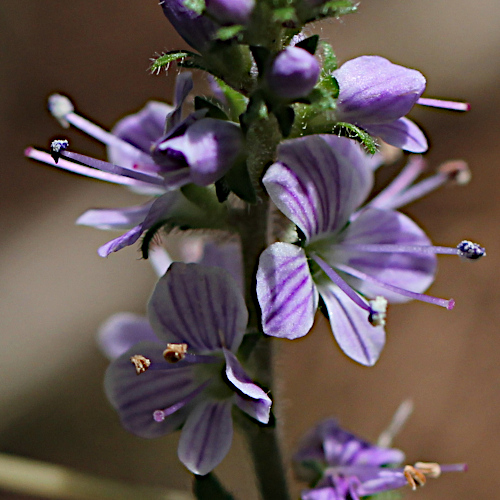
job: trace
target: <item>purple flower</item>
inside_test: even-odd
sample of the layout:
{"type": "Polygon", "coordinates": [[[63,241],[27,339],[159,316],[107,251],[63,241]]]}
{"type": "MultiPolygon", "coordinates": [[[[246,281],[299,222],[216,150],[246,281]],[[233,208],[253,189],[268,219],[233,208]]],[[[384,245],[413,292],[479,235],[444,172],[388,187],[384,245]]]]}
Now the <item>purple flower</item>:
{"type": "MultiPolygon", "coordinates": [[[[374,365],[385,343],[384,323],[386,302],[402,302],[412,299],[426,301],[451,309],[455,302],[421,294],[433,282],[436,265],[435,253],[447,253],[472,258],[473,251],[465,249],[464,243],[453,249],[433,246],[422,230],[406,216],[394,210],[449,180],[451,173],[440,173],[414,186],[410,186],[421,171],[423,162],[416,158],[387,189],[366,206],[360,207],[372,189],[375,159],[366,155],[355,141],[342,137],[319,135],[285,141],[278,149],[278,161],[269,168],[263,179],[264,185],[273,202],[300,230],[303,237],[301,245],[284,242],[274,243],[261,254],[257,276],[257,294],[262,313],[263,331],[269,335],[293,339],[307,334],[313,324],[320,294],[327,309],[332,331],[340,347],[350,357],[363,365],[374,365]]],[[[482,256],[485,250],[471,243],[482,256]]]]}
{"type": "Polygon", "coordinates": [[[318,79],[320,71],[320,65],[314,56],[306,50],[299,47],[293,47],[289,46],[279,53],[274,60],[269,70],[266,74],[266,78],[267,84],[272,93],[281,98],[286,99],[294,99],[306,96],[312,91],[318,79]]]}
{"type": "Polygon", "coordinates": [[[174,106],[150,101],[142,110],[119,121],[111,133],[104,130],[75,113],[71,102],[65,96],[53,95],[49,100],[49,106],[53,114],[65,126],[73,125],[107,145],[110,163],[67,151],[68,141],[53,141],[52,155],[32,148],[26,149],[26,155],[39,161],[83,175],[127,186],[139,193],[160,196],[155,200],[145,204],[122,209],[96,209],[88,211],[79,218],[77,223],[104,229],[130,229],[127,233],[99,249],[99,255],[104,256],[136,242],[142,233],[160,222],[174,216],[194,214],[198,209],[175,189],[189,183],[206,186],[220,179],[232,166],[242,148],[242,133],[235,123],[204,117],[205,111],[199,110],[182,119],[182,105],[193,86],[190,73],[183,73],[177,78],[174,106]]]}
{"type": "Polygon", "coordinates": [[[440,465],[436,463],[417,462],[414,466],[400,467],[405,455],[400,450],[375,446],[340,428],[334,419],[328,419],[318,425],[304,437],[294,458],[298,478],[313,483],[314,488],[302,492],[301,500],[358,500],[363,497],[410,485],[413,489],[426,483],[426,477],[438,477],[441,472],[466,471],[466,464],[440,465]]]}
{"type": "Polygon", "coordinates": [[[255,6],[255,0],[205,0],[207,12],[219,22],[226,25],[237,24],[246,25],[249,21],[253,10],[255,6]]]}
{"type": "Polygon", "coordinates": [[[271,400],[263,390],[252,382],[235,356],[245,331],[248,315],[241,291],[228,273],[222,269],[191,264],[173,263],[167,272],[159,281],[150,300],[148,309],[150,325],[146,320],[132,315],[115,316],[105,324],[101,332],[101,343],[109,357],[115,358],[106,372],[105,383],[106,393],[112,405],[117,409],[123,426],[129,431],[142,437],[152,438],[172,432],[182,426],[178,452],[179,458],[193,474],[206,474],[219,464],[229,450],[232,439],[232,406],[237,405],[241,410],[262,423],[268,423],[271,404],[271,400]]]}
{"type": "Polygon", "coordinates": [[[345,63],[337,70],[333,72],[339,86],[336,116],[339,121],[352,123],[366,129],[370,134],[380,137],[386,142],[392,145],[414,153],[421,153],[426,151],[428,147],[425,136],[416,124],[404,117],[418,100],[425,89],[426,83],[424,76],[418,71],[394,64],[384,58],[376,56],[363,56],[351,60],[345,63]]]}

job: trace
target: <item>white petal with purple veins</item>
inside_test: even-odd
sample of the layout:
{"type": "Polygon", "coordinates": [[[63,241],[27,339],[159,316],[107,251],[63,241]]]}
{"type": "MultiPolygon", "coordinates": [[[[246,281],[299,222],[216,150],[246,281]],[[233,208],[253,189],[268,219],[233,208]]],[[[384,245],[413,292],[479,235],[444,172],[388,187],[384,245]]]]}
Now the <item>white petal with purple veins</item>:
{"type": "Polygon", "coordinates": [[[262,314],[262,321],[263,331],[269,335],[291,339],[301,337],[307,334],[312,327],[318,301],[318,293],[313,282],[304,250],[294,245],[286,243],[275,243],[269,247],[261,254],[257,274],[257,295],[262,314]]]}
{"type": "Polygon", "coordinates": [[[227,271],[220,268],[202,266],[195,264],[186,264],[174,262],[166,273],[158,282],[149,303],[149,316],[152,326],[162,341],[174,343],[185,343],[196,352],[200,353],[220,350],[224,347],[234,352],[239,347],[247,324],[248,314],[243,297],[237,285],[227,271]]]}
{"type": "Polygon", "coordinates": [[[262,423],[267,424],[269,420],[270,412],[272,401],[264,390],[254,383],[246,373],[234,354],[226,349],[224,349],[224,353],[226,361],[226,375],[230,383],[234,385],[246,398],[237,393],[235,402],[240,408],[248,414],[262,423]]]}
{"type": "Polygon", "coordinates": [[[332,332],[339,345],[346,355],[361,364],[369,366],[373,366],[379,357],[385,342],[385,333],[383,327],[374,327],[368,322],[368,312],[357,305],[335,285],[328,283],[323,283],[317,286],[327,308],[332,332]]]}
{"type": "Polygon", "coordinates": [[[230,448],[233,434],[233,427],[231,413],[232,404],[231,400],[220,401],[212,400],[204,400],[198,404],[190,414],[183,427],[178,448],[178,457],[190,471],[199,475],[204,475],[211,471],[223,460],[230,448]]]}
{"type": "Polygon", "coordinates": [[[146,317],[126,312],[115,314],[106,320],[100,327],[98,333],[98,342],[101,349],[108,358],[112,360],[115,359],[127,351],[137,343],[142,341],[159,342],[146,317]]]}
{"type": "MultiPolygon", "coordinates": [[[[336,249],[329,257],[330,264],[343,263],[392,285],[412,291],[420,293],[425,291],[433,281],[436,270],[437,260],[436,255],[421,253],[372,252],[357,250],[350,245],[376,244],[412,245],[425,247],[433,245],[423,231],[412,220],[402,213],[394,211],[377,209],[364,209],[341,235],[342,241],[336,249]]],[[[382,295],[390,302],[405,302],[409,299],[373,283],[351,277],[345,277],[352,287],[371,298],[382,295]]]]}
{"type": "Polygon", "coordinates": [[[300,228],[310,242],[323,234],[336,232],[344,226],[352,213],[367,197],[372,187],[373,182],[372,161],[362,150],[358,144],[347,138],[328,135],[321,135],[289,140],[281,144],[278,150],[278,162],[271,166],[264,177],[263,182],[272,200],[282,212],[300,228]]]}
{"type": "Polygon", "coordinates": [[[186,412],[183,407],[183,402],[190,400],[189,396],[199,388],[199,382],[194,381],[193,364],[168,364],[163,357],[163,347],[157,343],[143,342],[136,345],[111,363],[106,373],[105,380],[105,388],[107,397],[118,412],[123,426],[129,431],[142,437],[153,438],[173,431],[186,419],[186,412]],[[144,356],[151,361],[151,367],[138,376],[134,366],[129,358],[136,354],[144,356]],[[179,404],[178,410],[169,415],[161,422],[154,421],[153,415],[156,410],[163,410],[179,404]]]}

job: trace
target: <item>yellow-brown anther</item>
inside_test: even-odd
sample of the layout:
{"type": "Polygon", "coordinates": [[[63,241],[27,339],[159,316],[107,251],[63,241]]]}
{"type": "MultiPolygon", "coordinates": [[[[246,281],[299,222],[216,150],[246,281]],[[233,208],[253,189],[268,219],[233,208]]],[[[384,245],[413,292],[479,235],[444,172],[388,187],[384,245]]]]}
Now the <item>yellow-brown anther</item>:
{"type": "Polygon", "coordinates": [[[130,360],[134,365],[136,370],[136,374],[139,375],[144,372],[149,368],[151,364],[151,360],[141,355],[137,354],[131,357],[130,356],[130,360]]]}
{"type": "Polygon", "coordinates": [[[181,360],[185,358],[186,352],[187,354],[188,345],[184,343],[180,344],[176,344],[168,343],[167,347],[163,353],[165,360],[170,363],[176,363],[181,360]]]}
{"type": "Polygon", "coordinates": [[[441,474],[441,468],[439,464],[437,463],[418,462],[414,464],[414,467],[420,471],[427,476],[431,477],[432,478],[438,478],[441,474]]]}
{"type": "Polygon", "coordinates": [[[423,472],[414,467],[410,465],[405,465],[403,472],[405,477],[413,491],[417,489],[415,488],[424,486],[426,482],[426,478],[423,472]]]}

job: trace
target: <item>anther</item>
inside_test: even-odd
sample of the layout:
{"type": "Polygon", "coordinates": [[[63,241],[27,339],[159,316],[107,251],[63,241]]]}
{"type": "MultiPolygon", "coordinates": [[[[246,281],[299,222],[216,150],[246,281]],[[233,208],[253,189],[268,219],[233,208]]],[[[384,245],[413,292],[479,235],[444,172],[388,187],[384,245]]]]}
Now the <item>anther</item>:
{"type": "Polygon", "coordinates": [[[135,367],[136,371],[136,374],[139,375],[143,373],[149,368],[151,364],[151,360],[141,355],[137,354],[130,357],[130,360],[135,367]]]}
{"type": "Polygon", "coordinates": [[[49,97],[48,102],[48,108],[51,113],[59,122],[64,128],[69,128],[70,124],[66,118],[66,116],[74,111],[73,105],[69,99],[65,96],[58,94],[54,94],[49,97]]]}
{"type": "Polygon", "coordinates": [[[184,343],[178,344],[169,343],[163,353],[165,360],[170,363],[176,363],[181,360],[185,358],[188,349],[188,345],[184,343]]]}
{"type": "Polygon", "coordinates": [[[374,299],[369,301],[370,308],[369,317],[369,322],[374,326],[385,326],[386,323],[387,301],[383,296],[378,296],[374,299]]]}
{"type": "Polygon", "coordinates": [[[426,482],[426,478],[423,472],[416,468],[410,465],[405,465],[403,472],[405,477],[409,485],[411,486],[412,490],[416,490],[418,486],[420,487],[424,486],[426,482]]]}
{"type": "Polygon", "coordinates": [[[441,474],[441,467],[438,463],[430,462],[432,463],[422,462],[418,462],[414,464],[415,469],[432,478],[438,478],[441,474]]]}
{"type": "Polygon", "coordinates": [[[56,164],[58,161],[61,155],[62,151],[64,151],[69,146],[69,142],[66,140],[54,140],[51,144],[50,149],[50,153],[56,164]]]}
{"type": "Polygon", "coordinates": [[[452,160],[444,163],[438,168],[438,172],[444,174],[448,177],[450,181],[460,186],[468,184],[471,179],[471,173],[468,166],[466,162],[462,160],[452,160]]]}
{"type": "Polygon", "coordinates": [[[459,256],[469,260],[476,260],[486,255],[485,249],[478,244],[467,240],[463,240],[462,242],[457,245],[457,248],[459,256]]]}

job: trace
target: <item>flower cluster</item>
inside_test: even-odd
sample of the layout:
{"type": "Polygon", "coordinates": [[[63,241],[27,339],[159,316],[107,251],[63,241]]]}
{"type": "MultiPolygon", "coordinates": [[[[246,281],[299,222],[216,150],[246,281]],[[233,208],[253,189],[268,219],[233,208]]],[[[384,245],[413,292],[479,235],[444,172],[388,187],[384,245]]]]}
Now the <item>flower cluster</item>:
{"type": "MultiPolygon", "coordinates": [[[[332,333],[344,354],[358,363],[371,366],[378,360],[384,347],[387,304],[417,299],[452,310],[455,301],[423,294],[435,279],[438,254],[456,255],[470,261],[486,255],[483,247],[465,239],[453,247],[434,246],[422,229],[399,209],[446,184],[466,184],[470,175],[463,161],[448,162],[426,177],[423,157],[411,154],[395,179],[374,196],[372,192],[377,171],[386,161],[379,145],[383,143],[410,153],[424,153],[429,146],[422,130],[406,116],[416,103],[464,111],[466,105],[422,98],[427,82],[421,73],[376,56],[361,56],[338,66],[331,46],[315,35],[306,37],[302,29],[310,22],[355,11],[353,2],[294,0],[285,3],[253,0],[164,0],[161,11],[195,52],[177,51],[163,54],[152,64],[155,71],[174,63],[208,73],[213,96],[194,96],[191,72],[181,72],[177,77],[173,105],[150,101],[143,109],[120,120],[109,132],[79,115],[68,98],[58,94],[49,97],[49,111],[65,127],[74,126],[108,146],[108,162],[71,151],[68,139],[54,140],[48,152],[28,147],[26,156],[72,172],[124,186],[149,198],[143,205],[87,210],[76,223],[101,229],[127,231],[98,248],[103,257],[141,241],[142,257],[151,259],[160,276],[148,305],[148,319],[128,314],[115,315],[101,328],[100,343],[111,362],[105,378],[106,393],[126,429],[142,437],[156,437],[182,428],[178,455],[189,470],[203,476],[219,464],[230,448],[235,411],[249,415],[254,426],[271,424],[271,396],[252,380],[271,386],[270,367],[256,359],[271,345],[269,337],[296,339],[310,332],[319,309],[328,317],[332,333]],[[202,234],[204,253],[193,263],[172,262],[158,237],[174,230],[202,234]]],[[[371,445],[340,429],[334,421],[326,421],[307,436],[295,462],[320,474],[302,500],[358,498],[409,484],[418,485],[441,470],[460,470],[464,467],[421,464],[401,468],[402,452],[371,445]]]]}

